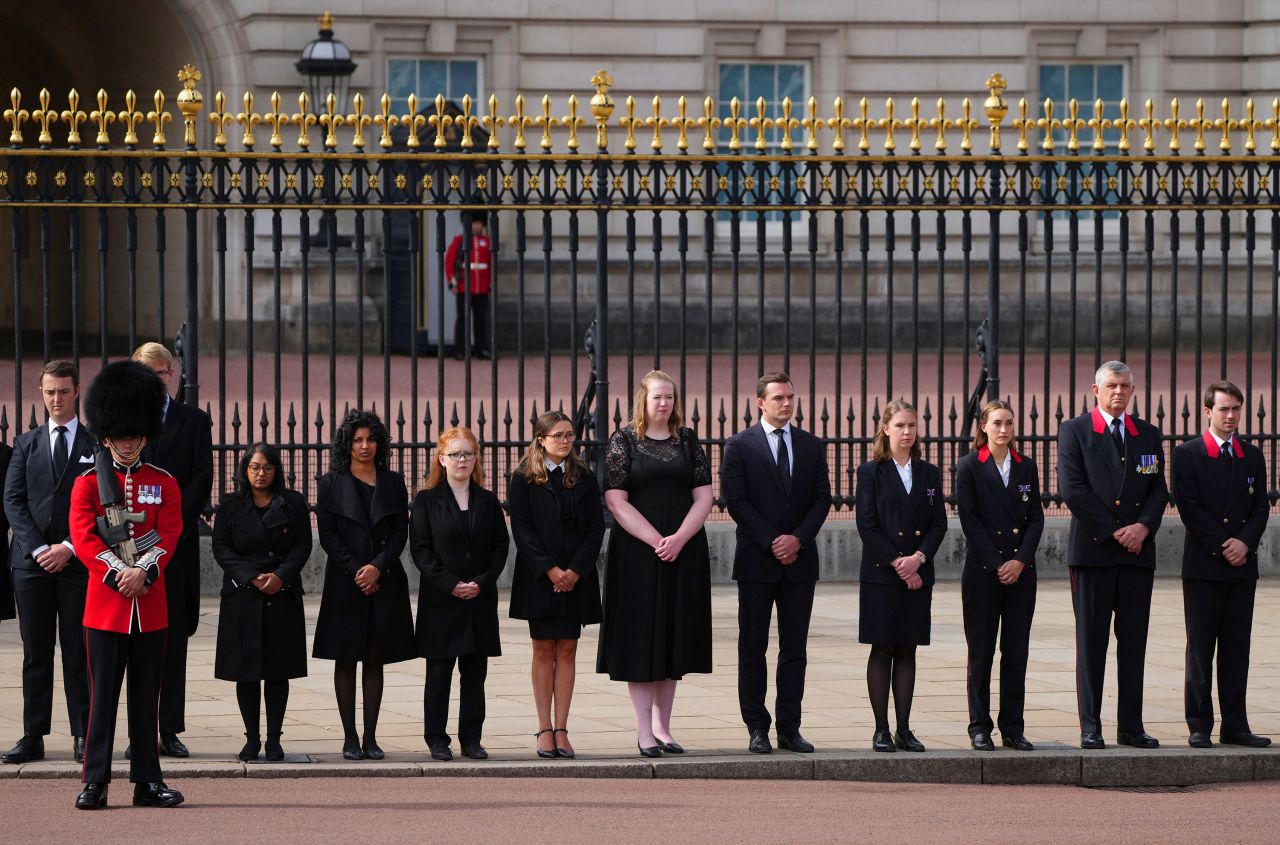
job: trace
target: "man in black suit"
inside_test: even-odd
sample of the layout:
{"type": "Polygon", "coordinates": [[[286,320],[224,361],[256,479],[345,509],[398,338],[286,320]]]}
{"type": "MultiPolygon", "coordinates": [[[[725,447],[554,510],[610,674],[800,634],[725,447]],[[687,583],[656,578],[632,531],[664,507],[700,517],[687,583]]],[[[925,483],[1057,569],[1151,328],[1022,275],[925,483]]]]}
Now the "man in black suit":
{"type": "Polygon", "coordinates": [[[1217,652],[1221,720],[1220,741],[1224,744],[1257,747],[1270,746],[1271,739],[1251,733],[1246,712],[1246,693],[1254,602],[1258,573],[1257,548],[1268,521],[1269,503],[1265,487],[1266,469],[1262,450],[1238,438],[1237,429],[1242,415],[1243,393],[1228,380],[1209,385],[1202,399],[1207,428],[1201,437],[1180,444],[1172,453],[1172,474],[1177,511],[1186,529],[1182,570],[1185,618],[1188,641],[1186,653],[1185,706],[1191,747],[1210,748],[1213,723],[1212,678],[1215,647],[1217,652]]]}
{"type": "Polygon", "coordinates": [[[73,362],[53,361],[42,367],[39,389],[48,414],[48,423],[18,436],[4,485],[4,510],[13,531],[13,546],[10,552],[14,589],[23,644],[24,737],[0,761],[16,764],[44,758],[44,737],[51,731],[55,642],[61,646],[63,679],[75,760],[82,762],[89,705],[88,679],[83,628],[88,571],[75,555],[68,524],[73,480],[93,464],[94,440],[77,418],[78,372],[73,362]]]}
{"type": "Polygon", "coordinates": [[[1108,361],[1097,370],[1093,387],[1096,408],[1061,425],[1059,436],[1059,481],[1062,495],[1072,514],[1067,553],[1076,623],[1077,697],[1081,728],[1081,748],[1104,749],[1100,719],[1105,663],[1113,612],[1117,643],[1118,743],[1139,748],[1158,748],[1158,741],[1144,731],[1142,716],[1143,677],[1155,564],[1154,538],[1169,500],[1164,473],[1164,453],[1159,430],[1127,413],[1134,390],[1131,368],[1119,361],[1108,361]]]}
{"type": "Polygon", "coordinates": [[[755,385],[761,422],[733,436],[726,443],[720,469],[722,495],[738,528],[733,575],[739,586],[739,664],[738,685],[740,709],[749,733],[749,752],[770,753],[770,714],[765,705],[767,682],[766,654],[773,607],[777,604],[779,643],[776,679],[777,740],[781,749],[809,753],[815,749],[800,733],[801,709],[807,663],[807,637],[819,567],[816,539],[831,506],[830,481],[824,443],[814,436],[791,425],[796,393],[786,373],[763,374],[755,385]]]}
{"type": "MultiPolygon", "coordinates": [[[[0,504],[0,621],[16,618],[16,611],[12,589],[12,580],[9,559],[9,524],[7,516],[0,504]]],[[[0,502],[2,502],[3,484],[13,452],[12,447],[5,443],[0,443],[0,502]]]]}
{"type": "MultiPolygon", "coordinates": [[[[181,490],[183,533],[165,573],[169,625],[159,706],[160,753],[173,757],[188,757],[189,751],[177,736],[185,730],[185,690],[188,638],[194,634],[198,624],[200,585],[199,527],[202,514],[210,499],[212,480],[211,420],[203,410],[177,402],[170,396],[166,401],[161,435],[157,442],[147,444],[144,460],[165,470],[175,477],[181,490]]],[[[173,356],[162,344],[144,343],[134,352],[132,359],[148,366],[160,376],[171,390],[175,377],[173,356]]]]}

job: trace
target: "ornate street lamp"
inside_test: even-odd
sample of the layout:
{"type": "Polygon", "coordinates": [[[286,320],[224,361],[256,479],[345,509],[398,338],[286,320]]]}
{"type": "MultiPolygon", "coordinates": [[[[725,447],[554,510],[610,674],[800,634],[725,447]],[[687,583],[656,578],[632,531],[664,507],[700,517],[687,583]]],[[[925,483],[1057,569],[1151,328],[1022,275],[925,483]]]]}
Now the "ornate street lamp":
{"type": "Polygon", "coordinates": [[[324,113],[326,98],[332,92],[340,108],[344,107],[351,77],[357,66],[347,45],[333,36],[333,17],[329,11],[324,11],[320,18],[319,37],[305,46],[295,66],[299,73],[307,77],[312,110],[316,113],[324,113]]]}

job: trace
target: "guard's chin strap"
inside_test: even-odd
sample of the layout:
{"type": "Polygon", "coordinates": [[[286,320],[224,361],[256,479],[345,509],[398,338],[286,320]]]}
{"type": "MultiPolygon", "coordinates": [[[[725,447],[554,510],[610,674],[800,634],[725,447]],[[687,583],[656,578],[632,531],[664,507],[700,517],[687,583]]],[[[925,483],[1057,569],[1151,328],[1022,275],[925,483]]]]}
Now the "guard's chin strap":
{"type": "Polygon", "coordinates": [[[114,461],[121,466],[130,469],[136,465],[148,440],[144,437],[139,440],[137,448],[129,454],[121,453],[113,440],[106,440],[114,461]]]}

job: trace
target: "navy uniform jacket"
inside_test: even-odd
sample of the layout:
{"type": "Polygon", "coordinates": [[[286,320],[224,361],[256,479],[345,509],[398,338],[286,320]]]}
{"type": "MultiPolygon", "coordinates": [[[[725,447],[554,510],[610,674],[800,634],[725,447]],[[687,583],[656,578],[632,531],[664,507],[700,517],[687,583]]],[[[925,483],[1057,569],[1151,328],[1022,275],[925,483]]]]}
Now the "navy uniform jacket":
{"type": "Polygon", "coordinates": [[[1073,567],[1106,567],[1123,565],[1154,569],[1156,562],[1154,540],[1169,499],[1164,472],[1164,454],[1159,431],[1150,424],[1126,413],[1125,455],[1120,457],[1099,409],[1095,407],[1091,413],[1079,416],[1063,424],[1059,432],[1059,480],[1061,494],[1072,514],[1066,563],[1073,567]],[[1116,530],[1133,523],[1143,523],[1150,533],[1138,554],[1129,553],[1113,536],[1116,530]]]}
{"type": "Polygon", "coordinates": [[[858,532],[863,544],[859,578],[866,583],[900,584],[902,580],[890,564],[895,558],[923,551],[927,561],[917,570],[925,586],[933,585],[935,578],[933,560],[940,547],[947,529],[947,523],[940,472],[937,467],[920,459],[912,459],[912,492],[908,494],[892,460],[866,462],[858,468],[855,509],[858,532]]]}
{"type": "Polygon", "coordinates": [[[1182,578],[1216,580],[1256,580],[1258,576],[1257,546],[1268,522],[1269,504],[1265,487],[1266,471],[1263,453],[1259,448],[1233,437],[1234,458],[1222,459],[1216,439],[1207,430],[1202,437],[1182,443],[1172,453],[1172,470],[1175,501],[1180,517],[1186,528],[1182,570],[1182,578]],[[1222,556],[1222,543],[1231,538],[1241,540],[1249,549],[1247,563],[1238,567],[1228,564],[1222,556]]]}
{"type": "Polygon", "coordinates": [[[1020,581],[1035,577],[1035,557],[1044,526],[1043,508],[1035,463],[1011,449],[1010,481],[1006,488],[988,446],[961,457],[956,468],[956,489],[960,522],[966,539],[966,557],[962,580],[999,582],[995,571],[1008,560],[1019,560],[1029,568],[1020,576],[1020,581]]]}

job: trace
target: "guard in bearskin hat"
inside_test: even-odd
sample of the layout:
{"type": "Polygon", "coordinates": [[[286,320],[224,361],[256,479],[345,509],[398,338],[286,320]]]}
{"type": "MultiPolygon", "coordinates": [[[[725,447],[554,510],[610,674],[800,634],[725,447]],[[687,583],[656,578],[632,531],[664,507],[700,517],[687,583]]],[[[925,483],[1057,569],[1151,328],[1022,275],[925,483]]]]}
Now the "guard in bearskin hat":
{"type": "Polygon", "coordinates": [[[166,392],[163,382],[149,367],[125,360],[106,366],[89,387],[84,404],[85,419],[102,444],[93,469],[76,479],[72,492],[69,525],[77,554],[90,570],[84,621],[90,681],[90,709],[83,774],[84,787],[75,804],[79,810],[106,807],[117,713],[122,682],[128,673],[128,728],[131,747],[130,779],[134,784],[134,806],[173,807],[183,802],[183,794],[164,785],[158,757],[157,706],[168,625],[164,572],[182,531],[180,489],[168,472],[140,460],[148,439],[159,435],[166,392]]]}

